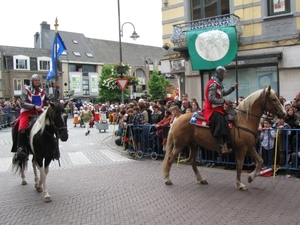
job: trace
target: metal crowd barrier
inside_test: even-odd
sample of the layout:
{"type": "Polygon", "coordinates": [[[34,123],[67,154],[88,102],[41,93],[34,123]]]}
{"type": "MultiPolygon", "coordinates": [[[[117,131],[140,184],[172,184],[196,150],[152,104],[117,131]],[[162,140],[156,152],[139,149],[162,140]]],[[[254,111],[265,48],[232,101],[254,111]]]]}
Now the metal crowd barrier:
{"type": "MultiPolygon", "coordinates": [[[[162,138],[158,135],[158,131],[153,124],[145,124],[143,125],[128,125],[126,129],[123,132],[123,152],[127,152],[139,158],[148,155],[154,160],[159,157],[163,157],[164,153],[162,145],[162,138]]],[[[263,167],[280,167],[281,169],[294,170],[300,170],[299,166],[300,166],[298,154],[300,146],[300,129],[278,129],[274,145],[274,161],[264,162],[263,167]],[[289,133],[292,133],[294,137],[293,139],[289,137],[289,133]],[[279,165],[279,163],[284,156],[283,163],[279,165]]],[[[217,152],[205,149],[200,146],[198,148],[197,162],[200,164],[213,163],[220,165],[236,165],[236,160],[235,153],[234,153],[220,157],[217,152]]],[[[248,156],[246,156],[244,162],[244,166],[249,167],[253,166],[256,163],[248,156]]],[[[256,148],[261,157],[262,155],[261,148],[259,139],[256,148]]],[[[188,161],[188,156],[182,160],[183,161],[188,161]]],[[[270,150],[269,155],[270,157],[270,150]]]]}
{"type": "Polygon", "coordinates": [[[18,117],[19,116],[19,112],[14,112],[10,113],[4,113],[1,115],[0,116],[0,130],[4,129],[11,126],[18,117]]]}

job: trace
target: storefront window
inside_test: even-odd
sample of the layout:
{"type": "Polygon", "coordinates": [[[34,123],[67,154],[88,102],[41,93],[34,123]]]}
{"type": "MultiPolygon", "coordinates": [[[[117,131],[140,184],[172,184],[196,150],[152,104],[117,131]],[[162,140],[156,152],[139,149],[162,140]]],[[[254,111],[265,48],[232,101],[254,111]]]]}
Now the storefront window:
{"type": "MultiPolygon", "coordinates": [[[[246,68],[238,69],[238,79],[239,87],[237,91],[232,93],[227,97],[232,101],[236,101],[236,95],[245,97],[245,98],[254,92],[258,90],[262,89],[267,85],[271,85],[272,89],[276,92],[278,92],[278,79],[277,66],[270,66],[266,67],[258,67],[246,68]]],[[[236,81],[236,69],[227,69],[227,76],[225,80],[224,78],[223,84],[225,89],[230,88],[236,81]]]]}

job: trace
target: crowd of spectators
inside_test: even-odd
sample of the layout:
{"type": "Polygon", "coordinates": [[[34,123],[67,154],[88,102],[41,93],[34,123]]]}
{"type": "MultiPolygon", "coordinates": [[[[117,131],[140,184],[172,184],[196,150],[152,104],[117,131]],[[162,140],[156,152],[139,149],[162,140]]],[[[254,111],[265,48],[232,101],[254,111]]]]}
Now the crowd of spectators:
{"type": "Polygon", "coordinates": [[[0,129],[11,127],[16,118],[18,118],[20,114],[20,109],[21,109],[20,105],[20,101],[19,98],[12,97],[10,100],[5,101],[2,99],[0,99],[0,129]]]}
{"type": "MultiPolygon", "coordinates": [[[[125,132],[129,137],[127,129],[128,125],[136,126],[137,125],[150,124],[154,126],[157,131],[156,134],[161,140],[161,146],[164,151],[169,129],[173,122],[182,114],[194,112],[202,108],[195,98],[189,100],[188,94],[183,93],[180,101],[179,99],[167,101],[163,99],[152,101],[148,101],[141,99],[137,101],[134,100],[126,104],[115,103],[111,104],[106,103],[100,104],[93,104],[89,102],[82,102],[80,98],[75,102],[70,101],[65,110],[72,115],[74,127],[81,127],[85,128],[85,135],[89,134],[89,130],[93,125],[101,120],[101,113],[106,115],[108,122],[118,124],[118,133],[121,137],[125,132]],[[90,112],[88,119],[81,119],[83,112],[90,112]]],[[[257,144],[257,150],[264,160],[264,166],[268,167],[273,166],[274,162],[275,151],[277,148],[277,160],[275,163],[283,167],[290,166],[294,168],[299,167],[300,155],[299,151],[300,145],[300,132],[296,130],[300,128],[300,91],[292,101],[287,101],[283,96],[279,96],[279,100],[286,110],[287,114],[283,117],[277,117],[268,112],[263,115],[258,128],[259,136],[259,140],[257,144]]],[[[20,110],[20,100],[13,97],[8,101],[4,101],[0,98],[0,124],[1,128],[10,127],[14,121],[19,116],[20,110]]],[[[214,167],[221,164],[216,163],[218,156],[209,150],[201,150],[201,158],[206,160],[205,166],[214,167]]],[[[137,150],[142,150],[141,141],[139,137],[141,133],[141,128],[130,131],[135,137],[135,146],[137,150]]],[[[225,164],[225,169],[235,169],[235,156],[233,152],[226,160],[231,164],[225,164]]],[[[241,95],[234,104],[234,108],[245,98],[241,95]]],[[[189,153],[189,149],[183,149],[182,154],[188,157],[189,153]]],[[[246,157],[245,163],[252,163],[246,157]]],[[[199,161],[199,165],[204,164],[199,161]]]]}

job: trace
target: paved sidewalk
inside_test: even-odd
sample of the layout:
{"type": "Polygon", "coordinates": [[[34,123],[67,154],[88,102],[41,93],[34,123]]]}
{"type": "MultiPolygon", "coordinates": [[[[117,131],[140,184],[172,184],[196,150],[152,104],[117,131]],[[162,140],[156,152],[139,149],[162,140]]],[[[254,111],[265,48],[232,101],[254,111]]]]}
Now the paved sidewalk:
{"type": "MultiPolygon", "coordinates": [[[[162,160],[152,160],[148,157],[133,159],[125,153],[122,157],[120,153],[121,148],[114,145],[113,130],[112,125],[106,133],[100,133],[94,128],[89,136],[84,136],[84,128],[74,128],[68,119],[70,138],[67,143],[61,143],[62,157],[61,161],[62,167],[58,167],[56,162],[52,162],[51,167],[47,180],[48,189],[52,199],[52,203],[44,203],[42,193],[37,193],[34,188],[33,175],[31,171],[26,172],[28,185],[22,187],[20,178],[9,170],[0,171],[0,224],[129,224],[181,224],[254,224],[288,224],[293,225],[300,224],[300,202],[299,198],[300,190],[300,179],[283,177],[271,178],[259,177],[251,184],[247,183],[247,174],[242,174],[242,180],[249,190],[244,193],[234,188],[236,172],[216,168],[198,167],[201,173],[208,181],[210,185],[203,185],[197,184],[190,165],[181,163],[178,167],[174,164],[171,170],[171,178],[174,184],[173,186],[165,186],[162,177],[162,160]],[[73,160],[70,155],[75,154],[73,160]],[[80,157],[84,163],[80,164],[80,157]]],[[[1,144],[0,160],[12,155],[9,151],[9,132],[0,131],[1,144]]]]}

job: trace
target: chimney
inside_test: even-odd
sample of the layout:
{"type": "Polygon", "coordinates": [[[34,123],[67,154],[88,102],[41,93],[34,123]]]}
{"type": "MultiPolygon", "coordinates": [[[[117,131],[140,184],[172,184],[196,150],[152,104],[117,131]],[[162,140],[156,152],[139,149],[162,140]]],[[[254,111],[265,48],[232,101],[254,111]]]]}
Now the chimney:
{"type": "Polygon", "coordinates": [[[39,39],[39,32],[36,32],[34,36],[34,48],[38,48],[39,47],[37,43],[39,39]]]}
{"type": "Polygon", "coordinates": [[[49,23],[48,25],[46,21],[42,21],[41,25],[40,23],[41,29],[42,31],[43,29],[46,30],[50,30],[50,25],[49,23]]]}

